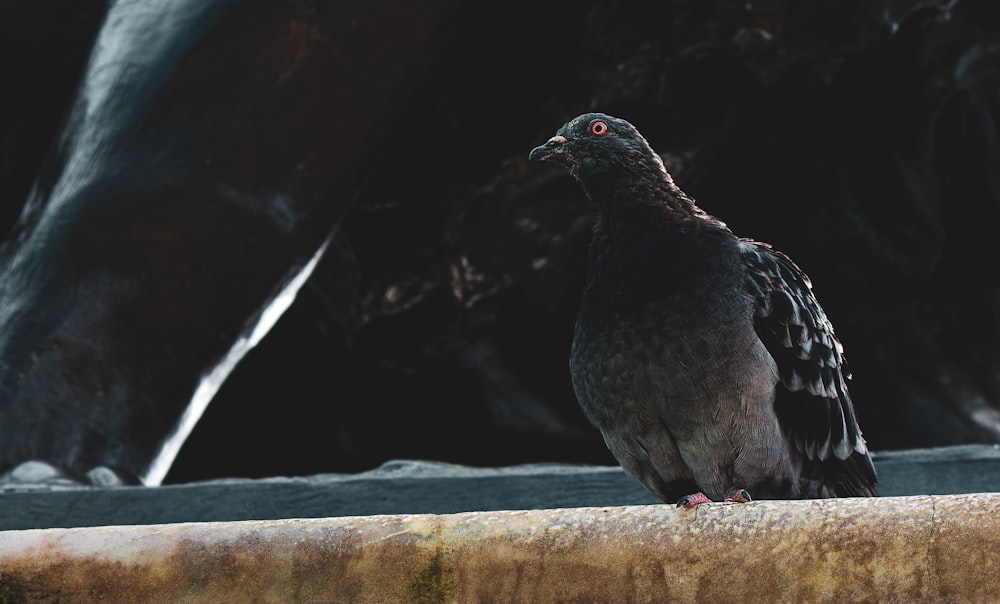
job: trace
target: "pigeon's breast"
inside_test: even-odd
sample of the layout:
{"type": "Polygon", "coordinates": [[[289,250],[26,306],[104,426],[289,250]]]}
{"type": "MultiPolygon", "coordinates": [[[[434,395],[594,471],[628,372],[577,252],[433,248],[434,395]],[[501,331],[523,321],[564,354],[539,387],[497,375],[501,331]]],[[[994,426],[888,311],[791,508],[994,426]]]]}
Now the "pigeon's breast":
{"type": "Polygon", "coordinates": [[[753,323],[755,301],[744,286],[745,273],[733,235],[721,231],[686,240],[661,237],[662,247],[646,246],[640,263],[633,253],[621,253],[597,239],[592,250],[588,280],[578,314],[571,351],[570,366],[574,390],[581,405],[592,422],[600,428],[618,423],[622,413],[654,413],[677,430],[695,430],[718,405],[740,405],[747,396],[769,405],[777,378],[773,363],[756,334],[753,323]]]}
{"type": "Polygon", "coordinates": [[[722,399],[737,398],[752,391],[757,396],[765,396],[777,380],[772,364],[751,327],[749,309],[735,313],[728,309],[713,310],[703,308],[697,318],[679,310],[667,301],[649,305],[635,313],[612,314],[603,318],[589,316],[583,308],[577,322],[571,351],[570,366],[573,385],[581,405],[589,417],[599,426],[614,422],[616,414],[647,405],[659,406],[657,415],[680,428],[686,419],[698,422],[690,407],[699,407],[705,411],[722,399]],[[768,376],[769,383],[757,384],[760,375],[768,376]],[[767,365],[765,373],[758,370],[767,365]]]}

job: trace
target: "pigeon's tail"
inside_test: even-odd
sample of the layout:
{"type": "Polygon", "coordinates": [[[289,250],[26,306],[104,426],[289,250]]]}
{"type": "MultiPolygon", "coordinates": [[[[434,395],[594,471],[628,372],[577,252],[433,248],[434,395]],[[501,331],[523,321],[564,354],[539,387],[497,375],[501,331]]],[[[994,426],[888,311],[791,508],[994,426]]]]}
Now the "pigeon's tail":
{"type": "Polygon", "coordinates": [[[830,475],[833,479],[833,485],[834,491],[838,497],[874,497],[878,496],[875,485],[878,481],[876,471],[870,456],[859,452],[855,452],[845,460],[831,460],[827,462],[837,467],[828,469],[830,475]]]}

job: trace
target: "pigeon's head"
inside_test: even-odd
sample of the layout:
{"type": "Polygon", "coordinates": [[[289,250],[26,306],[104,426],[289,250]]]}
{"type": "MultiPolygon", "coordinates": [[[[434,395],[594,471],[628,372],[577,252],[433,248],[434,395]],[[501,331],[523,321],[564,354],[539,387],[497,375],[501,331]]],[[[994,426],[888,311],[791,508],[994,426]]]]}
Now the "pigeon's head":
{"type": "Polygon", "coordinates": [[[653,151],[644,137],[628,121],[601,113],[587,113],[578,116],[561,127],[553,137],[530,152],[529,161],[552,161],[565,167],[578,180],[585,181],[591,176],[611,170],[617,171],[628,170],[632,167],[651,163],[665,173],[662,161],[653,151]]]}

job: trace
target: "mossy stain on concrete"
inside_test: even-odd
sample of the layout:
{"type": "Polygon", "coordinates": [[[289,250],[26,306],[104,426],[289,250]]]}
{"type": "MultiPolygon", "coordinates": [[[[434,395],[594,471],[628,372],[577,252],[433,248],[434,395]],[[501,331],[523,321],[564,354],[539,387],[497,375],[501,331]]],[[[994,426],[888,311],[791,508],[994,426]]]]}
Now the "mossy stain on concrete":
{"type": "Polygon", "coordinates": [[[4,577],[0,573],[0,604],[20,604],[28,601],[25,591],[20,585],[4,577]]]}
{"type": "Polygon", "coordinates": [[[426,566],[418,573],[416,578],[410,586],[410,601],[424,603],[431,603],[446,602],[454,599],[453,595],[455,584],[451,570],[446,563],[445,548],[441,538],[441,530],[439,526],[433,530],[430,536],[434,543],[434,550],[429,559],[426,566]]]}

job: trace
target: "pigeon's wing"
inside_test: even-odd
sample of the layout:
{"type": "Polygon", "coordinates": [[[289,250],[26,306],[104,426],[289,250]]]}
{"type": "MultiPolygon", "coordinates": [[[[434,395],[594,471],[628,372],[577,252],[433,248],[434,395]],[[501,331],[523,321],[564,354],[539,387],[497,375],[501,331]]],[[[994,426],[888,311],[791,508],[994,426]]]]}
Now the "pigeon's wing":
{"type": "Polygon", "coordinates": [[[776,362],[780,379],[775,398],[775,411],[786,434],[797,450],[822,473],[823,482],[829,483],[837,494],[843,496],[873,496],[877,475],[855,416],[855,411],[845,383],[849,377],[841,345],[834,333],[833,328],[812,292],[809,279],[789,257],[761,243],[743,239],[741,243],[742,256],[749,275],[749,287],[757,299],[755,322],[756,332],[776,362]]]}

